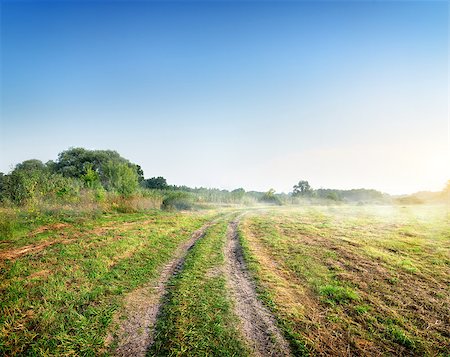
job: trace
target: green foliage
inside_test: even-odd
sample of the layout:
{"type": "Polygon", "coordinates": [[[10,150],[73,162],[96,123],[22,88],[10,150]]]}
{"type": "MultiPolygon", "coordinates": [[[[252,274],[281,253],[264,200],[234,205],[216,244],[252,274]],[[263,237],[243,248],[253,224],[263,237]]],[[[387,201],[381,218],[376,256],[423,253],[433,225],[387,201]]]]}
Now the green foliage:
{"type": "Polygon", "coordinates": [[[14,226],[16,218],[13,214],[0,212],[0,242],[5,241],[11,240],[13,238],[14,232],[14,226]]]}
{"type": "Polygon", "coordinates": [[[331,192],[327,194],[325,198],[330,200],[337,201],[341,200],[341,199],[338,193],[336,192],[331,192]]]}
{"type": "Polygon", "coordinates": [[[271,189],[265,193],[260,199],[261,202],[278,205],[282,205],[282,203],[279,197],[277,195],[276,197],[275,190],[273,189],[271,189]]]}
{"type": "Polygon", "coordinates": [[[144,180],[142,184],[143,186],[144,187],[150,189],[157,189],[161,190],[168,189],[169,187],[165,178],[160,176],[158,177],[153,177],[149,179],[144,180]]]}
{"type": "Polygon", "coordinates": [[[103,165],[103,185],[106,189],[111,191],[115,191],[124,196],[130,196],[135,193],[138,187],[138,176],[134,168],[130,167],[128,164],[119,162],[109,161],[103,165]]]}
{"type": "Polygon", "coordinates": [[[100,184],[100,178],[98,173],[93,169],[92,164],[87,164],[86,166],[85,173],[81,177],[84,182],[85,186],[89,188],[96,188],[101,185],[100,184]]]}
{"type": "Polygon", "coordinates": [[[171,192],[167,192],[162,202],[161,208],[165,210],[188,210],[192,209],[193,205],[194,198],[192,194],[186,192],[180,191],[175,191],[171,192]]]}
{"type": "Polygon", "coordinates": [[[105,189],[110,190],[117,190],[120,194],[129,195],[136,191],[138,182],[143,180],[143,173],[141,167],[130,162],[119,155],[116,151],[108,150],[89,150],[82,148],[71,148],[59,154],[57,162],[52,165],[55,171],[66,177],[81,178],[85,183],[87,187],[95,187],[100,182],[105,189]]]}
{"type": "Polygon", "coordinates": [[[28,160],[18,164],[10,174],[2,177],[1,184],[1,191],[2,201],[6,200],[19,205],[32,204],[42,199],[52,199],[61,198],[66,199],[74,197],[78,194],[80,185],[74,180],[52,172],[48,167],[38,160],[28,160]]]}
{"type": "Polygon", "coordinates": [[[243,188],[239,188],[232,191],[231,192],[231,196],[234,202],[235,201],[239,201],[243,199],[245,195],[246,192],[245,191],[243,188]]]}
{"type": "Polygon", "coordinates": [[[308,181],[302,180],[298,182],[300,183],[293,186],[293,195],[294,197],[301,196],[305,197],[312,196],[313,192],[313,190],[309,184],[308,181]]]}

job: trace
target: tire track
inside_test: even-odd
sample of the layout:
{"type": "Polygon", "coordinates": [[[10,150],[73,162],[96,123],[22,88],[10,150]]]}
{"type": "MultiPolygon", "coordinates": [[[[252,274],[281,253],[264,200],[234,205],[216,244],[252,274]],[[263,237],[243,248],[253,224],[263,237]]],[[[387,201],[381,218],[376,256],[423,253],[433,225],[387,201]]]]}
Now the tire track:
{"type": "Polygon", "coordinates": [[[257,297],[256,289],[246,267],[241,246],[239,242],[237,229],[239,222],[238,218],[229,223],[227,234],[227,242],[225,248],[225,271],[230,292],[234,302],[236,314],[240,320],[241,330],[255,356],[290,356],[291,354],[288,342],[284,338],[277,326],[274,318],[269,311],[261,302],[257,297]]]}
{"type": "MultiPolygon", "coordinates": [[[[196,242],[204,236],[208,228],[217,222],[220,218],[213,220],[194,232],[189,240],[178,247],[174,254],[173,259],[163,267],[157,280],[150,286],[146,286],[136,290],[129,294],[125,299],[125,315],[127,315],[127,319],[123,321],[119,321],[119,328],[117,332],[117,346],[112,354],[115,356],[146,356],[147,349],[154,343],[154,335],[156,322],[162,307],[164,297],[167,291],[167,284],[171,277],[179,273],[184,263],[186,255],[196,242]]],[[[107,338],[107,344],[109,344],[114,340],[110,334],[107,338]]]]}

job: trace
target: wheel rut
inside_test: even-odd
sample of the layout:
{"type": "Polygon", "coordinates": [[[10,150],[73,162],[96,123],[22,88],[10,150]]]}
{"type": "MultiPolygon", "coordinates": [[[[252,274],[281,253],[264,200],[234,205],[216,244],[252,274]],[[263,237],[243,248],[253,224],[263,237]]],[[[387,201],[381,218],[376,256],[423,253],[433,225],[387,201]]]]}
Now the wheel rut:
{"type": "MultiPolygon", "coordinates": [[[[125,306],[124,313],[128,318],[125,320],[116,319],[119,326],[117,333],[117,345],[113,353],[114,356],[145,356],[148,349],[154,342],[155,325],[163,303],[163,298],[167,292],[167,284],[171,277],[179,273],[183,266],[187,254],[197,241],[203,237],[209,227],[216,223],[217,220],[213,220],[194,232],[189,240],[178,247],[174,255],[174,258],[163,267],[157,280],[148,285],[131,292],[125,299],[125,306]]],[[[114,339],[111,334],[107,338],[107,345],[111,343],[114,339]]]]}
{"type": "Polygon", "coordinates": [[[256,289],[245,263],[241,246],[239,242],[237,229],[239,222],[239,217],[229,223],[227,234],[227,241],[225,247],[225,271],[229,289],[231,296],[234,301],[235,313],[239,317],[241,330],[254,355],[259,356],[291,356],[289,345],[276,325],[275,319],[269,311],[257,297],[256,289]]]}

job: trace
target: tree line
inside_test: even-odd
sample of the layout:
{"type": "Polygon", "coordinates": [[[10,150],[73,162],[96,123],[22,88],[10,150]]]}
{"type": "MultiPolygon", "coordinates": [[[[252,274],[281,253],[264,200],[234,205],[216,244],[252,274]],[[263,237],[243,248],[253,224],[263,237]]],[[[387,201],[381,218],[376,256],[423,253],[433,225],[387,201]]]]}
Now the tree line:
{"type": "Polygon", "coordinates": [[[241,187],[231,191],[212,188],[193,188],[185,186],[169,185],[164,177],[158,176],[145,179],[142,168],[137,164],[130,162],[115,151],[109,150],[90,150],[82,148],[70,148],[59,154],[55,161],[51,160],[45,163],[35,159],[25,161],[16,165],[9,174],[0,173],[0,202],[18,205],[23,205],[44,200],[68,201],[77,199],[81,191],[89,191],[98,197],[110,192],[126,198],[134,195],[138,192],[149,191],[155,191],[162,192],[163,205],[174,205],[178,207],[186,208],[189,202],[240,203],[249,204],[259,202],[278,205],[289,203],[296,203],[320,200],[338,202],[385,202],[389,200],[390,196],[379,191],[367,189],[338,190],[334,189],[313,189],[307,180],[301,180],[293,186],[292,193],[277,193],[272,188],[266,192],[246,191],[241,187]]]}

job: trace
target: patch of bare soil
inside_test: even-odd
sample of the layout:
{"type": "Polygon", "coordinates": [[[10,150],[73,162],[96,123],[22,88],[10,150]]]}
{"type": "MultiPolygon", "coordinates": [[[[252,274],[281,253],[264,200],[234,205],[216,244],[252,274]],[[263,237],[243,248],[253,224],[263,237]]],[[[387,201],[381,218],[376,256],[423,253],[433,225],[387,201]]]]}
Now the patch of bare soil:
{"type": "MultiPolygon", "coordinates": [[[[148,348],[153,342],[154,336],[154,329],[158,315],[161,309],[163,297],[166,293],[168,280],[182,268],[187,252],[193,247],[196,242],[204,236],[206,231],[215,221],[211,221],[193,233],[190,239],[179,247],[177,249],[172,260],[164,266],[156,282],[151,285],[145,286],[132,292],[125,297],[124,310],[120,313],[127,318],[124,320],[120,320],[120,316],[115,316],[115,321],[118,326],[117,335],[117,346],[113,354],[116,356],[145,356],[148,348]]],[[[114,338],[110,332],[105,344],[110,345],[114,338]]]]}
{"type": "Polygon", "coordinates": [[[31,245],[27,245],[16,249],[8,250],[0,252],[0,260],[11,260],[16,259],[24,255],[38,252],[49,246],[59,243],[65,243],[70,240],[54,240],[52,241],[46,241],[39,244],[31,245]]]}
{"type": "Polygon", "coordinates": [[[235,304],[235,313],[239,317],[243,334],[253,352],[257,356],[286,356],[291,355],[289,345],[276,325],[275,319],[268,310],[257,297],[256,290],[245,264],[241,247],[238,240],[237,230],[238,222],[237,219],[230,223],[227,233],[227,242],[225,248],[225,271],[229,288],[235,304]]]}
{"type": "Polygon", "coordinates": [[[35,235],[43,233],[49,231],[57,230],[65,228],[69,226],[69,224],[63,223],[57,223],[55,224],[54,224],[42,226],[36,229],[30,233],[31,236],[35,236],[35,235]]]}

